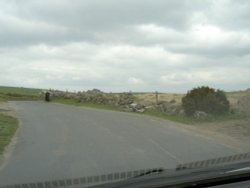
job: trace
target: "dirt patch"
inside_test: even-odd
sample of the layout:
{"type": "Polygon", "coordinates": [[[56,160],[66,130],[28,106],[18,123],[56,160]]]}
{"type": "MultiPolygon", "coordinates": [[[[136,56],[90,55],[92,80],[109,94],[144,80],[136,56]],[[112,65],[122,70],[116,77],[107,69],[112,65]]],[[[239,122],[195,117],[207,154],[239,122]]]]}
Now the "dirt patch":
{"type": "Polygon", "coordinates": [[[14,109],[10,107],[8,103],[6,102],[0,102],[0,113],[1,113],[14,117],[16,117],[16,113],[14,109]]]}
{"type": "Polygon", "coordinates": [[[189,125],[187,126],[192,127],[197,130],[203,133],[204,134],[211,136],[210,137],[219,139],[226,144],[231,146],[236,147],[244,151],[249,152],[250,150],[250,118],[246,118],[248,119],[237,120],[233,120],[221,122],[220,122],[198,123],[193,125],[189,125]]]}
{"type": "Polygon", "coordinates": [[[204,123],[197,125],[203,128],[218,132],[224,134],[229,135],[233,137],[241,140],[250,139],[250,117],[249,119],[241,120],[233,120],[224,122],[214,123],[204,123]]]}

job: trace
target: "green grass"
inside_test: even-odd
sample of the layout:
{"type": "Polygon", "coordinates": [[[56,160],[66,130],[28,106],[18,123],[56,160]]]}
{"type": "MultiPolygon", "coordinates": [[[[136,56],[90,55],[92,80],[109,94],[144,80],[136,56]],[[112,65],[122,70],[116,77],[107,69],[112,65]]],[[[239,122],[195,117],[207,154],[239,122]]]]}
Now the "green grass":
{"type": "Polygon", "coordinates": [[[0,113],[0,154],[2,154],[4,150],[5,147],[10,143],[11,139],[14,135],[18,127],[18,122],[16,118],[6,115],[0,113]]]}
{"type": "Polygon", "coordinates": [[[218,116],[214,116],[202,119],[198,119],[193,117],[189,117],[184,115],[168,114],[163,112],[161,112],[155,109],[149,109],[144,113],[147,115],[153,116],[169,120],[181,123],[188,124],[192,124],[214,122],[223,122],[227,121],[241,119],[243,119],[246,118],[238,115],[230,114],[226,114],[218,116]]]}
{"type": "Polygon", "coordinates": [[[29,95],[33,96],[35,95],[39,95],[39,93],[43,90],[41,89],[28,88],[18,87],[12,87],[4,86],[0,86],[0,93],[5,93],[5,94],[9,93],[13,93],[23,95],[29,95]]]}
{"type": "Polygon", "coordinates": [[[173,121],[186,124],[190,124],[194,122],[195,121],[197,120],[194,118],[189,117],[182,115],[168,114],[152,108],[153,109],[147,109],[143,114],[156,117],[164,119],[173,121]]]}
{"type": "Polygon", "coordinates": [[[17,100],[35,100],[39,99],[39,93],[43,90],[41,89],[26,88],[20,87],[14,87],[0,86],[0,101],[17,100]]]}

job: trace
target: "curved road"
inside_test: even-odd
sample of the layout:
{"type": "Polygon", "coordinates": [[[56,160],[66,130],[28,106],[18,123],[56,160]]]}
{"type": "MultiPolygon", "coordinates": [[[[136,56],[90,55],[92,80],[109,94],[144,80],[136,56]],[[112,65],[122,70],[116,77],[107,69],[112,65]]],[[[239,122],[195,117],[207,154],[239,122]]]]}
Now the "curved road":
{"type": "Polygon", "coordinates": [[[11,102],[8,104],[16,110],[21,124],[16,137],[16,143],[10,156],[0,168],[0,186],[3,185],[61,179],[72,177],[81,177],[91,175],[97,175],[123,171],[158,167],[173,168],[176,164],[234,154],[236,154],[237,150],[215,142],[214,140],[192,132],[179,128],[174,122],[134,114],[101,110],[68,106],[50,103],[25,101],[27,102],[11,102]]]}

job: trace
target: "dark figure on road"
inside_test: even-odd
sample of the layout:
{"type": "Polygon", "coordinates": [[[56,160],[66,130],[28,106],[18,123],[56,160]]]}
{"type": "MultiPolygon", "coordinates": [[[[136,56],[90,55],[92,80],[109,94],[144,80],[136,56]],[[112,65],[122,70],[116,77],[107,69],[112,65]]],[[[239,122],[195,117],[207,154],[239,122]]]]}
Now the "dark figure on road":
{"type": "Polygon", "coordinates": [[[45,101],[48,102],[50,101],[50,94],[51,93],[47,92],[45,94],[45,101]]]}

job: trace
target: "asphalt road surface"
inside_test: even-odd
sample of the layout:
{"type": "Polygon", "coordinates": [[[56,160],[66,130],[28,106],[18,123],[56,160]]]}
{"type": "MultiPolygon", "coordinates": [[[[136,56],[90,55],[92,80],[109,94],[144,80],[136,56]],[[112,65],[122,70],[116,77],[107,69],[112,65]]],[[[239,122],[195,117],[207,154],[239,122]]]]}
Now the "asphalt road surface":
{"type": "Polygon", "coordinates": [[[125,171],[158,167],[169,168],[173,168],[180,163],[229,155],[238,153],[236,149],[219,143],[214,140],[199,134],[180,128],[173,122],[135,114],[109,111],[68,106],[57,104],[41,102],[27,102],[10,102],[10,106],[16,109],[18,117],[21,123],[15,139],[16,143],[11,152],[0,168],[0,185],[14,184],[19,183],[27,183],[50,180],[56,180],[66,178],[79,177],[125,171]]]}

